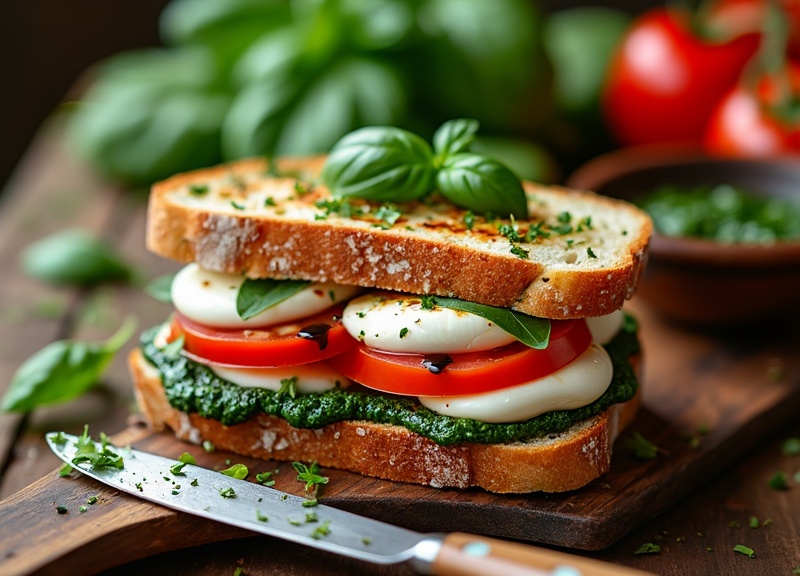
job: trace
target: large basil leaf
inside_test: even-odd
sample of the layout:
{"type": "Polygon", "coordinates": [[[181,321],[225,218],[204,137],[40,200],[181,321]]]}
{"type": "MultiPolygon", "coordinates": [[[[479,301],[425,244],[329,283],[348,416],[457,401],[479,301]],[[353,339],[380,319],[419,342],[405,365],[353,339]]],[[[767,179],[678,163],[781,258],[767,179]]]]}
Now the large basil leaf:
{"type": "Polygon", "coordinates": [[[79,396],[91,388],[99,379],[116,354],[131,337],[136,327],[136,321],[130,318],[117,332],[106,341],[100,344],[69,340],[61,340],[49,344],[26,360],[13,376],[8,390],[2,400],[3,411],[28,412],[41,405],[63,402],[79,396]]]}
{"type": "Polygon", "coordinates": [[[27,274],[39,280],[55,284],[84,286],[104,282],[127,281],[133,278],[133,270],[105,243],[81,229],[70,229],[46,237],[28,246],[21,254],[23,268],[27,274]]]}
{"type": "Polygon", "coordinates": [[[254,317],[263,311],[287,299],[302,290],[309,285],[310,281],[293,280],[251,279],[246,279],[240,287],[237,296],[236,306],[239,316],[244,320],[254,317]]]}
{"type": "Polygon", "coordinates": [[[456,205],[481,213],[492,213],[502,216],[510,214],[519,219],[525,219],[528,215],[527,200],[521,184],[517,176],[503,164],[489,157],[470,153],[462,153],[449,158],[437,175],[437,187],[442,195],[456,205]]]}
{"type": "Polygon", "coordinates": [[[434,151],[440,166],[449,157],[459,153],[469,151],[471,145],[474,140],[479,127],[478,121],[473,119],[456,119],[444,123],[435,133],[433,139],[434,151]]]}
{"type": "Polygon", "coordinates": [[[432,299],[435,304],[443,307],[470,313],[480,316],[492,322],[531,348],[540,349],[545,349],[548,345],[551,325],[550,320],[531,316],[507,309],[451,298],[440,297],[436,296],[432,299]]]}
{"type": "Polygon", "coordinates": [[[352,196],[371,200],[400,202],[416,199],[431,191],[435,176],[431,146],[417,135],[402,129],[391,127],[369,127],[354,131],[344,137],[334,146],[323,170],[322,179],[334,194],[340,196],[352,196]]]}

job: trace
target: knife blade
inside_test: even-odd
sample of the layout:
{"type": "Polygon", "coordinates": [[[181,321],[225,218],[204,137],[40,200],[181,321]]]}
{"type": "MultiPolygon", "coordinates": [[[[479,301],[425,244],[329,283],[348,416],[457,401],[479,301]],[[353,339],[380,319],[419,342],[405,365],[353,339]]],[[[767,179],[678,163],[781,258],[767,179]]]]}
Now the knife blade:
{"type": "MultiPolygon", "coordinates": [[[[85,475],[137,497],[172,509],[248,530],[379,565],[406,564],[419,574],[478,576],[488,574],[543,576],[644,576],[650,573],[565,553],[468,534],[423,534],[321,504],[310,507],[307,499],[191,464],[174,473],[173,467],[178,461],[130,448],[114,448],[123,459],[121,467],[92,465],[89,461],[74,461],[79,452],[79,438],[62,432],[45,434],[48,445],[59,458],[85,475]]],[[[89,441],[99,455],[108,445],[89,441]]]]}

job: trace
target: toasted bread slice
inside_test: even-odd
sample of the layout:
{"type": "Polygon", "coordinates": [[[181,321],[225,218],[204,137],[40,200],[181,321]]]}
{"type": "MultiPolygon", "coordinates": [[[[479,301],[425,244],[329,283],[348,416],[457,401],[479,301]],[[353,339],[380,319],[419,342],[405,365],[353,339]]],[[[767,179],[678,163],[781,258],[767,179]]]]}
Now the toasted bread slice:
{"type": "Polygon", "coordinates": [[[174,408],[168,403],[157,369],[144,358],[140,350],[134,350],[128,359],[134,379],[137,402],[148,424],[157,430],[169,427],[181,439],[198,444],[208,439],[219,449],[263,459],[286,461],[316,461],[321,465],[394,481],[422,484],[438,488],[446,487],[465,488],[476,486],[496,493],[562,492],[581,488],[609,470],[614,438],[633,420],[639,405],[639,395],[625,403],[615,405],[599,415],[575,424],[565,432],[523,442],[504,444],[466,444],[442,446],[403,427],[360,421],[337,422],[315,430],[295,428],[279,417],[264,414],[239,424],[228,426],[196,414],[186,414],[174,408]]]}
{"type": "Polygon", "coordinates": [[[381,212],[380,205],[357,199],[338,205],[326,188],[315,183],[324,163],[324,156],[304,159],[288,159],[278,165],[283,177],[269,175],[264,160],[247,160],[179,175],[155,185],[150,198],[147,237],[148,248],[157,254],[182,262],[195,262],[209,270],[259,277],[304,279],[453,297],[508,308],[536,316],[558,319],[598,316],[617,310],[634,292],[645,260],[652,224],[647,215],[630,204],[589,193],[525,183],[530,213],[529,221],[488,220],[433,198],[423,202],[409,202],[381,212]],[[514,227],[522,237],[532,228],[542,233],[532,240],[517,239],[507,231],[514,227]]]}

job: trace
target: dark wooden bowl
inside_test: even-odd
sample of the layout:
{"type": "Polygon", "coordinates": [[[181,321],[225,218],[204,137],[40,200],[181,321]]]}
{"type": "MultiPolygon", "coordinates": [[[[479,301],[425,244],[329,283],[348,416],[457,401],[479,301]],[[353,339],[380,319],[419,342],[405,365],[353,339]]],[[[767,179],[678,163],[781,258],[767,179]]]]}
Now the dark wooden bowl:
{"type": "MultiPolygon", "coordinates": [[[[800,241],[780,241],[767,245],[718,243],[713,240],[674,238],[655,233],[651,241],[649,261],[636,294],[667,316],[687,322],[710,325],[739,324],[768,319],[796,311],[800,306],[800,241]]],[[[663,185],[671,184],[689,186],[726,183],[758,195],[775,196],[800,200],[800,159],[785,158],[764,160],[727,159],[710,157],[696,150],[661,147],[622,149],[591,161],[571,175],[567,185],[577,188],[592,190],[605,195],[632,200],[663,185]]]]}

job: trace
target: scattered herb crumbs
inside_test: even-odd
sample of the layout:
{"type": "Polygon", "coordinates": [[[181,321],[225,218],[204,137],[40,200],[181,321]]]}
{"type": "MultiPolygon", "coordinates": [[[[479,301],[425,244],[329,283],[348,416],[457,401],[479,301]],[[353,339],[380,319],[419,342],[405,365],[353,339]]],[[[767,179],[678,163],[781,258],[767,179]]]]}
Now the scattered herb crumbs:
{"type": "Polygon", "coordinates": [[[186,465],[186,463],[180,462],[179,463],[173,464],[170,468],[170,472],[174,475],[185,475],[183,471],[182,472],[183,469],[186,465]]]}
{"type": "Polygon", "coordinates": [[[261,484],[265,486],[274,486],[275,482],[273,478],[273,472],[265,472],[256,474],[256,481],[261,484]]]}
{"type": "Polygon", "coordinates": [[[264,205],[267,206],[272,206],[272,207],[276,206],[276,204],[275,199],[270,196],[265,199],[264,205]]]}
{"type": "Polygon", "coordinates": [[[763,520],[762,525],[764,527],[770,526],[772,523],[772,522],[771,518],[766,518],[768,519],[763,520]]]}
{"type": "Polygon", "coordinates": [[[237,210],[245,210],[245,205],[238,203],[232,200],[230,203],[233,208],[237,210]]]}
{"type": "Polygon", "coordinates": [[[204,185],[195,185],[197,184],[189,186],[189,190],[190,192],[195,195],[203,195],[207,193],[208,191],[208,186],[204,185]]]}
{"type": "Polygon", "coordinates": [[[59,431],[56,435],[52,436],[51,439],[55,444],[60,446],[66,444],[67,440],[67,438],[65,437],[63,432],[59,431]]]}
{"type": "Polygon", "coordinates": [[[282,494],[280,498],[281,498],[282,502],[283,501],[287,500],[288,496],[287,494],[282,494]]]}
{"type": "Polygon", "coordinates": [[[315,528],[315,530],[311,533],[311,537],[315,539],[319,539],[324,536],[330,535],[330,520],[324,522],[315,528]]]}
{"type": "Polygon", "coordinates": [[[242,480],[246,478],[249,473],[248,467],[240,463],[238,463],[233,465],[226,469],[220,471],[220,473],[230,477],[242,480]]]}
{"type": "Polygon", "coordinates": [[[749,527],[752,529],[758,528],[760,524],[758,518],[755,516],[751,516],[749,522],[749,527]]]}
{"type": "Polygon", "coordinates": [[[84,513],[89,509],[84,505],[83,505],[79,507],[79,513],[84,513]]]}
{"type": "Polygon", "coordinates": [[[738,553],[745,555],[751,558],[755,558],[755,551],[751,548],[741,544],[738,544],[734,546],[733,550],[738,553]]]}
{"type": "Polygon", "coordinates": [[[143,489],[142,484],[143,483],[139,482],[135,484],[135,487],[141,492],[143,492],[143,489]]]}
{"type": "Polygon", "coordinates": [[[88,425],[85,424],[83,434],[76,440],[76,453],[72,460],[73,465],[87,462],[94,468],[110,467],[111,468],[122,469],[124,466],[123,458],[108,447],[109,443],[108,436],[101,431],[100,436],[101,447],[99,451],[96,445],[88,433],[88,425]]]}
{"type": "Polygon", "coordinates": [[[628,448],[632,451],[635,457],[641,459],[655,459],[659,453],[664,453],[661,449],[646,439],[642,434],[635,430],[628,439],[627,444],[628,448]]]}
{"type": "Polygon", "coordinates": [[[661,549],[660,545],[653,543],[648,542],[643,544],[637,548],[634,552],[635,555],[648,554],[659,553],[661,549]]]}
{"type": "Polygon", "coordinates": [[[307,499],[302,502],[302,506],[307,508],[314,507],[318,505],[318,500],[315,498],[311,499],[307,499]]]}
{"type": "Polygon", "coordinates": [[[587,254],[589,258],[597,258],[596,254],[594,252],[591,247],[587,247],[587,254]]]}
{"type": "Polygon", "coordinates": [[[776,490],[788,490],[789,488],[787,477],[786,473],[782,471],[778,471],[769,481],[769,486],[776,490]]]}
{"type": "Polygon", "coordinates": [[[364,536],[366,537],[362,537],[362,542],[364,545],[368,545],[372,543],[372,539],[370,537],[364,536]]]}
{"type": "Polygon", "coordinates": [[[299,519],[293,518],[288,518],[287,521],[290,525],[294,526],[298,526],[302,525],[302,523],[299,519]]]}
{"type": "Polygon", "coordinates": [[[263,522],[268,522],[269,520],[268,516],[264,514],[263,514],[258,510],[256,510],[256,517],[258,521],[263,522]]]}
{"type": "Polygon", "coordinates": [[[185,452],[181,454],[179,458],[178,457],[179,462],[186,464],[197,465],[197,462],[194,456],[187,452],[185,452]]]}
{"type": "Polygon", "coordinates": [[[59,477],[67,477],[72,472],[73,468],[71,465],[65,463],[59,470],[59,474],[58,472],[59,477]]]}
{"type": "Polygon", "coordinates": [[[307,513],[306,511],[305,519],[306,523],[314,522],[318,522],[318,517],[315,511],[309,511],[307,513]]]}
{"type": "Polygon", "coordinates": [[[306,483],[305,488],[305,492],[311,492],[311,500],[316,500],[319,492],[320,486],[328,483],[328,478],[319,474],[319,468],[317,463],[313,461],[310,465],[306,465],[300,462],[293,462],[292,466],[298,474],[296,480],[306,483]]]}
{"type": "Polygon", "coordinates": [[[297,384],[299,379],[298,376],[292,376],[292,377],[280,380],[280,387],[277,392],[278,396],[286,394],[289,395],[292,399],[296,398],[297,394],[297,384]]]}
{"type": "Polygon", "coordinates": [[[178,495],[180,493],[179,490],[175,489],[174,488],[171,492],[172,495],[178,495]]]}
{"type": "Polygon", "coordinates": [[[224,489],[220,490],[220,495],[224,498],[235,498],[236,494],[233,488],[229,487],[224,489]]]}
{"type": "Polygon", "coordinates": [[[87,504],[92,505],[94,505],[98,500],[98,496],[94,495],[91,495],[87,500],[87,504]]]}
{"type": "Polygon", "coordinates": [[[215,451],[215,447],[213,443],[207,440],[204,440],[202,444],[203,450],[207,453],[211,453],[215,451]]]}
{"type": "Polygon", "coordinates": [[[68,513],[68,511],[67,507],[63,505],[59,505],[56,509],[58,514],[62,515],[68,513]]]}
{"type": "Polygon", "coordinates": [[[782,445],[782,454],[786,456],[793,456],[800,455],[800,438],[796,437],[792,437],[785,440],[782,445]]]}
{"type": "Polygon", "coordinates": [[[706,549],[709,552],[713,552],[713,548],[709,546],[707,546],[706,549]]]}
{"type": "Polygon", "coordinates": [[[513,245],[510,252],[521,259],[529,259],[529,251],[528,251],[517,245],[513,245]]]}
{"type": "Polygon", "coordinates": [[[463,217],[463,221],[467,229],[468,230],[472,230],[475,221],[475,217],[472,211],[467,211],[463,217]]]}
{"type": "Polygon", "coordinates": [[[403,338],[408,334],[409,330],[407,327],[402,327],[399,333],[399,337],[402,338],[403,338]]]}
{"type": "Polygon", "coordinates": [[[192,486],[195,487],[199,486],[199,483],[197,477],[190,482],[191,487],[192,486]]]}

